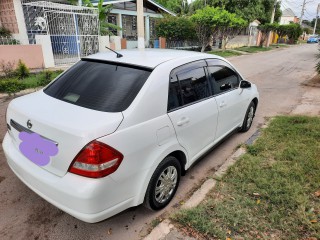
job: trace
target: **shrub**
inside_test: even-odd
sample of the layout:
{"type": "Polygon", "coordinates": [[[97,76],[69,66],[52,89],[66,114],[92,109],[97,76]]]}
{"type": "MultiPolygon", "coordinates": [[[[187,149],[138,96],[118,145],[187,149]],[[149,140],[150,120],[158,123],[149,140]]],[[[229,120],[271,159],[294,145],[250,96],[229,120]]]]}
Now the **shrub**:
{"type": "Polygon", "coordinates": [[[21,59],[20,59],[18,63],[18,65],[15,72],[18,78],[20,79],[24,79],[24,78],[29,76],[30,72],[29,68],[24,64],[26,63],[23,63],[21,59]]]}
{"type": "Polygon", "coordinates": [[[301,35],[303,32],[303,31],[300,25],[296,23],[293,23],[286,25],[288,29],[287,32],[288,38],[290,39],[291,43],[296,43],[298,39],[301,35]]]}
{"type": "Polygon", "coordinates": [[[11,37],[11,32],[7,29],[3,27],[0,27],[0,37],[11,37]]]}
{"type": "Polygon", "coordinates": [[[167,40],[174,41],[196,40],[197,40],[197,38],[195,30],[195,24],[187,17],[179,17],[167,16],[165,17],[157,20],[156,25],[156,30],[157,36],[161,37],[165,37],[167,40]]]}
{"type": "Polygon", "coordinates": [[[44,70],[41,75],[40,79],[37,83],[38,86],[45,86],[49,84],[53,79],[52,78],[53,72],[49,70],[44,70]]]}
{"type": "Polygon", "coordinates": [[[19,81],[15,79],[11,79],[7,80],[4,80],[0,81],[0,92],[8,93],[9,95],[13,93],[13,94],[22,90],[26,89],[26,85],[20,81],[19,81]]]}
{"type": "Polygon", "coordinates": [[[0,71],[4,73],[5,75],[5,77],[10,77],[14,75],[14,70],[15,62],[13,61],[8,61],[6,62],[5,60],[1,60],[0,63],[0,71]]]}

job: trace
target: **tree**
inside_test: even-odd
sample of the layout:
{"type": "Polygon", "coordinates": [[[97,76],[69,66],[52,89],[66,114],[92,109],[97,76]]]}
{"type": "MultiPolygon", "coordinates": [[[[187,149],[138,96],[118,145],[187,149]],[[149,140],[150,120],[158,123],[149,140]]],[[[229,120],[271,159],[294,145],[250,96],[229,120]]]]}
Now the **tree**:
{"type": "Polygon", "coordinates": [[[220,15],[221,25],[220,23],[219,30],[219,35],[221,38],[223,43],[222,45],[222,49],[225,50],[226,46],[229,41],[240,33],[242,29],[248,26],[248,22],[234,14],[229,12],[225,10],[221,10],[220,15]]]}
{"type": "Polygon", "coordinates": [[[264,43],[268,36],[268,34],[271,30],[272,31],[276,30],[277,24],[265,23],[267,24],[262,24],[258,26],[258,30],[260,30],[261,34],[260,43],[260,47],[263,47],[264,43]]]}
{"type": "Polygon", "coordinates": [[[278,25],[280,24],[276,25],[275,30],[279,37],[278,40],[278,44],[280,40],[280,39],[287,35],[288,30],[286,26],[287,25],[278,25]]]}
{"type": "MultiPolygon", "coordinates": [[[[107,17],[110,12],[112,9],[112,5],[110,4],[104,6],[104,0],[99,0],[97,7],[98,11],[98,15],[100,26],[100,35],[104,36],[107,35],[113,35],[112,31],[109,29],[121,30],[121,28],[116,25],[112,24],[107,22],[107,17]]],[[[88,7],[94,7],[90,0],[85,0],[85,5],[88,7]]]]}
{"type": "Polygon", "coordinates": [[[205,48],[209,43],[212,37],[215,36],[219,37],[223,40],[224,44],[223,49],[224,49],[229,40],[235,37],[247,23],[244,19],[240,18],[234,14],[230,13],[224,9],[211,7],[208,6],[202,9],[198,9],[195,14],[190,17],[191,21],[195,23],[195,27],[197,35],[202,47],[201,51],[203,52],[205,48]]]}
{"type": "Polygon", "coordinates": [[[183,15],[188,13],[189,9],[189,5],[187,0],[156,0],[156,2],[157,2],[166,8],[170,10],[179,15],[183,15]]]}
{"type": "Polygon", "coordinates": [[[195,30],[198,38],[201,45],[201,52],[203,52],[210,41],[212,36],[218,34],[219,28],[218,30],[218,26],[220,22],[220,9],[207,6],[206,8],[200,9],[197,10],[196,13],[191,16],[191,22],[192,20],[195,24],[195,30]]]}
{"type": "Polygon", "coordinates": [[[291,43],[293,43],[293,44],[297,42],[298,38],[300,37],[303,32],[303,31],[300,25],[296,23],[292,23],[284,26],[288,27],[287,28],[287,35],[291,43]]]}
{"type": "MultiPolygon", "coordinates": [[[[192,15],[197,9],[201,9],[207,6],[219,7],[224,9],[231,13],[235,13],[238,16],[250,22],[251,22],[257,19],[263,24],[265,23],[269,23],[270,21],[273,9],[276,0],[196,0],[191,3],[189,8],[192,15]]],[[[276,2],[275,22],[279,21],[281,15],[280,2],[276,2]]]]}

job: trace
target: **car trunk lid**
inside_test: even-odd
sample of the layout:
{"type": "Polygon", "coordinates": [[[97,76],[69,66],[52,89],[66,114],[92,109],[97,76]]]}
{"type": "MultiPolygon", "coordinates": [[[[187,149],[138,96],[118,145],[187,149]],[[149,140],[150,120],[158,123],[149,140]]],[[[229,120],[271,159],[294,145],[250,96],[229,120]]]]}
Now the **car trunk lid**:
{"type": "Polygon", "coordinates": [[[123,116],[121,112],[112,113],[93,110],[67,103],[49,96],[41,91],[13,100],[9,105],[7,113],[7,122],[9,130],[14,146],[28,158],[37,165],[50,172],[58,176],[65,176],[72,161],[75,157],[86,144],[100,137],[113,133],[118,127],[123,120],[123,116]],[[30,158],[28,152],[34,155],[41,154],[45,156],[49,156],[49,163],[42,165],[30,158]],[[28,133],[24,135],[29,136],[33,133],[37,133],[38,140],[26,140],[21,134],[21,132],[28,133]],[[48,144],[52,147],[56,146],[57,153],[48,150],[49,148],[43,146],[43,144],[48,144]],[[27,142],[28,154],[21,145],[23,142],[27,142]],[[42,143],[36,143],[40,139],[42,143]]]}

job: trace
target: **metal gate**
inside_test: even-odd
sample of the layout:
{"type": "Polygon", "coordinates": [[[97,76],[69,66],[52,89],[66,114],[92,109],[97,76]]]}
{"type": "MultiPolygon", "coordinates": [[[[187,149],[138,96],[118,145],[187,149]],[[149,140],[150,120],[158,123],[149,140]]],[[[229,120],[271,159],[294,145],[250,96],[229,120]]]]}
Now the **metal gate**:
{"type": "Polygon", "coordinates": [[[34,39],[36,34],[46,34],[50,36],[55,65],[71,64],[77,62],[82,57],[98,52],[99,48],[99,27],[98,10],[94,8],[81,7],[44,1],[32,1],[26,0],[22,3],[26,21],[26,25],[30,44],[34,39]]]}

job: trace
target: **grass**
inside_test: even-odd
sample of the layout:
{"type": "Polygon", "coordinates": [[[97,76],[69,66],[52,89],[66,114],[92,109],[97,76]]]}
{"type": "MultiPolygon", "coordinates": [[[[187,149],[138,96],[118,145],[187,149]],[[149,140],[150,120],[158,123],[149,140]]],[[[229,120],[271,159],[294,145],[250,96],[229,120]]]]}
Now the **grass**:
{"type": "MultiPolygon", "coordinates": [[[[28,77],[22,80],[25,84],[26,84],[27,88],[34,88],[39,86],[39,84],[38,83],[45,77],[43,72],[35,74],[32,74],[28,77]]],[[[50,77],[51,81],[52,80],[58,76],[62,71],[58,70],[60,71],[52,71],[52,75],[50,77]]]]}
{"type": "Polygon", "coordinates": [[[197,232],[210,239],[224,239],[228,238],[235,239],[239,238],[248,239],[320,239],[320,121],[320,117],[288,116],[280,116],[273,119],[268,128],[264,129],[260,138],[252,145],[247,147],[247,152],[234,166],[229,169],[228,173],[217,186],[198,207],[187,210],[181,210],[176,214],[172,216],[173,220],[191,232],[197,232]]]}
{"type": "Polygon", "coordinates": [[[247,46],[243,46],[245,47],[235,48],[235,50],[251,53],[254,53],[264,51],[268,51],[274,49],[271,47],[265,47],[253,46],[249,47],[247,46]]]}
{"type": "MultiPolygon", "coordinates": [[[[32,73],[27,77],[23,79],[17,80],[20,82],[24,84],[26,89],[30,88],[34,88],[42,86],[47,84],[58,76],[63,71],[59,70],[56,70],[58,71],[45,71],[37,73],[32,73]],[[46,73],[48,74],[46,77],[46,73]]],[[[1,77],[0,81],[5,81],[16,80],[19,78],[15,77],[1,77]]]]}
{"type": "Polygon", "coordinates": [[[206,53],[213,54],[223,57],[237,56],[242,55],[241,53],[230,50],[220,51],[222,50],[212,50],[214,51],[210,51],[206,53]]]}

